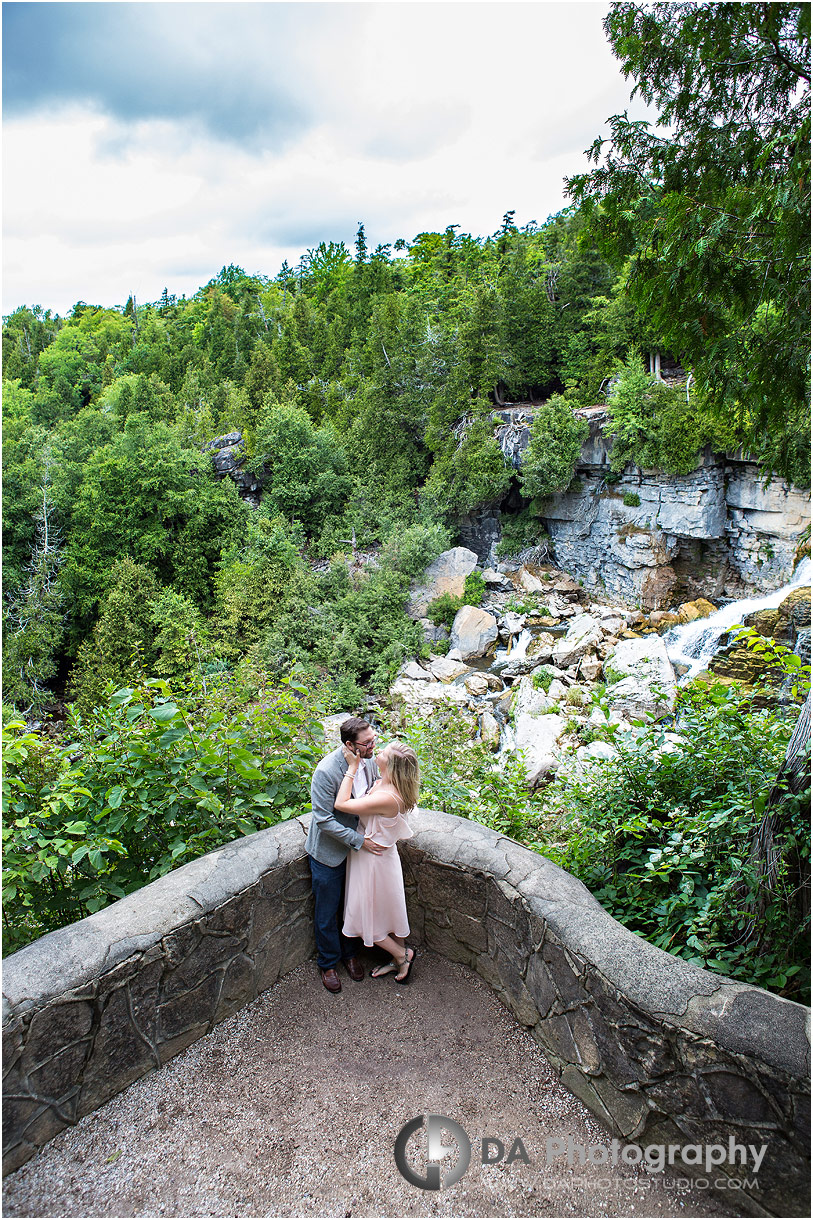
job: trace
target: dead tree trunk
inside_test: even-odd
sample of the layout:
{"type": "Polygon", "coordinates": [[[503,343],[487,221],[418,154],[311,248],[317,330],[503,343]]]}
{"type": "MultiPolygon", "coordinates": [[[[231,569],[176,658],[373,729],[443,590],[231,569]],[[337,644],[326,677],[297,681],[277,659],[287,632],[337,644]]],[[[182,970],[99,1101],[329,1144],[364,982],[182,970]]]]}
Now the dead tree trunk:
{"type": "MultiPolygon", "coordinates": [[[[782,765],[776,779],[751,846],[751,856],[760,885],[760,896],[758,900],[758,915],[763,913],[769,896],[776,886],[783,851],[782,846],[783,832],[787,825],[797,797],[810,787],[811,697],[809,693],[801,710],[782,765]]],[[[805,865],[797,854],[795,859],[789,859],[788,863],[796,875],[793,879],[797,905],[797,914],[801,922],[810,913],[810,879],[809,864],[805,865]]]]}

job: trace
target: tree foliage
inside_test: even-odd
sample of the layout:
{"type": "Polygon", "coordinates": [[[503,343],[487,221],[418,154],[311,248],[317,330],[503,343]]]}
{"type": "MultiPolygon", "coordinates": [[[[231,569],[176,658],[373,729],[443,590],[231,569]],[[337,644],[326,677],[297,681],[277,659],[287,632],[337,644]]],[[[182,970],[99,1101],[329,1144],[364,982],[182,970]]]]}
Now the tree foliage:
{"type": "Polygon", "coordinates": [[[663,3],[645,4],[614,3],[605,21],[606,32],[625,74],[636,81],[632,92],[660,111],[657,126],[619,114],[610,119],[611,140],[597,140],[587,154],[599,168],[568,179],[570,193],[584,208],[603,250],[618,259],[631,258],[628,288],[634,302],[666,344],[689,365],[706,400],[739,425],[751,449],[772,468],[797,481],[809,478],[810,182],[810,8],[809,4],[663,3]]]}

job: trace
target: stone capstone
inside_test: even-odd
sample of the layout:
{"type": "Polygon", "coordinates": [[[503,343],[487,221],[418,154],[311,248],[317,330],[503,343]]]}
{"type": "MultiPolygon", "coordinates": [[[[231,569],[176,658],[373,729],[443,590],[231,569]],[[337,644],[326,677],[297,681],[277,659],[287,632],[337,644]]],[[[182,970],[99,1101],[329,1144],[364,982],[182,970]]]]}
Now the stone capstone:
{"type": "MultiPolygon", "coordinates": [[[[759,1174],[735,1189],[729,1179],[746,1177],[736,1161],[715,1166],[726,1214],[790,1216],[809,1215],[809,1009],[760,989],[711,974],[650,944],[612,919],[582,883],[539,854],[476,822],[420,808],[410,815],[415,835],[400,846],[412,939],[477,972],[532,1034],[565,1083],[607,1127],[610,1137],[641,1145],[674,1143],[679,1155],[672,1169],[698,1173],[686,1145],[768,1145],[759,1174]]],[[[313,954],[311,885],[305,848],[307,816],[246,837],[162,878],[89,918],[50,934],[4,960],[4,1169],[17,1169],[59,1131],[102,1104],[139,1076],[154,1070],[313,954]]]]}

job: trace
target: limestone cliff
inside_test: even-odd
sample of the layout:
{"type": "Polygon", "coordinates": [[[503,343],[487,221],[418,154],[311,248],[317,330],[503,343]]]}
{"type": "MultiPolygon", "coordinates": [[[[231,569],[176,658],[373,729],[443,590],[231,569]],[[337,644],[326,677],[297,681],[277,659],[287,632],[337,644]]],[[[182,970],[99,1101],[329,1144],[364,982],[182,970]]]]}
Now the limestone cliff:
{"type": "MultiPolygon", "coordinates": [[[[606,434],[607,411],[597,407],[581,413],[590,421],[590,433],[582,448],[574,479],[567,491],[541,501],[540,514],[557,565],[583,581],[585,587],[649,609],[665,607],[688,596],[737,597],[748,591],[770,591],[787,583],[793,569],[800,538],[810,523],[810,494],[776,479],[766,485],[756,463],[739,453],[722,454],[700,453],[695,471],[682,477],[629,466],[616,482],[610,471],[611,438],[606,434]]],[[[507,459],[515,468],[521,466],[522,453],[528,443],[530,412],[515,411],[510,421],[501,412],[497,435],[507,459]]],[[[478,522],[466,521],[465,542],[485,561],[493,562],[500,510],[491,507],[481,514],[478,522]]]]}

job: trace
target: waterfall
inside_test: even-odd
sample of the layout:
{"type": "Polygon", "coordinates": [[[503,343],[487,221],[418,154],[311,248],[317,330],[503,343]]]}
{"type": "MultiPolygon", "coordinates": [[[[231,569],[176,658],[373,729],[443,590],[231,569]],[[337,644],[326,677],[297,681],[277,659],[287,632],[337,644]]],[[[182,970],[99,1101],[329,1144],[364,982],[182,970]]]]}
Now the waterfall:
{"type": "Polygon", "coordinates": [[[516,636],[511,636],[507,649],[497,649],[491,667],[496,670],[511,662],[525,658],[527,648],[533,637],[530,629],[525,628],[516,636]]]}
{"type": "Polygon", "coordinates": [[[671,663],[689,666],[688,672],[679,680],[685,683],[708,667],[708,663],[719,647],[721,637],[734,626],[742,623],[745,616],[760,610],[778,607],[791,590],[811,583],[811,559],[804,559],[798,566],[789,584],[767,595],[733,602],[709,617],[673,627],[663,637],[671,663]]]}

